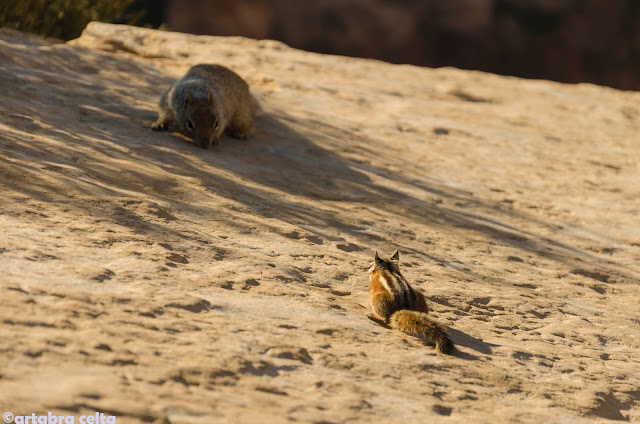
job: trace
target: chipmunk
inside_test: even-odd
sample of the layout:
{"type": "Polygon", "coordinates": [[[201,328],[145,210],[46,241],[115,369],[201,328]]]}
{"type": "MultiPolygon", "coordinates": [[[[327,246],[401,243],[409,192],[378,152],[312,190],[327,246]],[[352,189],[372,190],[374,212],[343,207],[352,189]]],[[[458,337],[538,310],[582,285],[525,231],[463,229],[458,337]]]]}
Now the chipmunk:
{"type": "Polygon", "coordinates": [[[368,269],[370,284],[370,306],[376,316],[368,315],[370,319],[378,322],[382,321],[391,327],[412,336],[430,340],[434,342],[438,351],[447,354],[452,354],[454,346],[443,326],[433,320],[427,315],[428,309],[424,295],[411,287],[399,269],[399,253],[396,249],[389,259],[381,259],[376,251],[373,261],[368,269]]]}
{"type": "Polygon", "coordinates": [[[220,137],[225,131],[234,137],[244,139],[253,132],[253,121],[257,107],[249,91],[247,83],[238,75],[224,66],[211,64],[200,64],[190,68],[186,75],[178,81],[161,97],[158,107],[158,119],[152,126],[153,130],[159,131],[177,128],[183,134],[194,139],[199,146],[205,149],[218,142],[220,137]]]}

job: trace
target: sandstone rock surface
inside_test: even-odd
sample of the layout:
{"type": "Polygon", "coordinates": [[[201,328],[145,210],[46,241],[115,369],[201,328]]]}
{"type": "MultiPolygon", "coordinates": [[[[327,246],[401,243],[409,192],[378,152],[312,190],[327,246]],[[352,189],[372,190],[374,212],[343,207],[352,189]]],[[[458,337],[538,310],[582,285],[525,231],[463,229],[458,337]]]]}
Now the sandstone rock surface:
{"type": "Polygon", "coordinates": [[[297,422],[429,422],[447,417],[447,422],[601,422],[608,420],[640,421],[640,183],[640,94],[588,85],[567,85],[449,69],[430,69],[302,52],[273,41],[198,36],[92,23],[78,40],[63,44],[8,30],[0,30],[0,233],[0,407],[17,415],[110,413],[123,423],[297,422]],[[207,152],[181,137],[150,131],[158,98],[191,65],[203,62],[223,63],[247,79],[263,109],[254,138],[244,141],[227,138],[207,152]],[[375,250],[388,254],[399,248],[404,275],[426,294],[433,316],[448,326],[459,351],[456,356],[439,355],[422,342],[378,326],[365,317],[368,286],[366,271],[375,250]]]}

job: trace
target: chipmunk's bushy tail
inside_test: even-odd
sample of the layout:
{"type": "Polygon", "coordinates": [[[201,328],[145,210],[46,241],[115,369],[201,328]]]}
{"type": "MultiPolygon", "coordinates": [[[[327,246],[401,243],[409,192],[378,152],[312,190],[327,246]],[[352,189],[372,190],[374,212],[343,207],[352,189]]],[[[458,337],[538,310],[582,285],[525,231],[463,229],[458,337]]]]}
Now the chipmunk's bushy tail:
{"type": "Polygon", "coordinates": [[[428,339],[434,342],[438,351],[445,354],[453,354],[454,346],[447,333],[444,327],[429,317],[426,313],[422,312],[407,310],[399,310],[391,315],[389,321],[389,325],[393,328],[412,336],[424,339],[428,339]]]}

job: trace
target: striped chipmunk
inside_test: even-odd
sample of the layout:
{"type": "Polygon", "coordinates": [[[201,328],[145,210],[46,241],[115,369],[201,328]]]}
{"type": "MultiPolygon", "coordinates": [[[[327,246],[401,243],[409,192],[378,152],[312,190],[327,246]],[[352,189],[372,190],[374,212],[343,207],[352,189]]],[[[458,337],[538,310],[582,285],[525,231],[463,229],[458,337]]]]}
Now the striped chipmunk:
{"type": "Polygon", "coordinates": [[[427,316],[428,310],[424,295],[411,287],[399,269],[399,253],[396,249],[389,259],[381,259],[376,252],[368,271],[370,283],[370,306],[375,315],[368,315],[370,319],[387,324],[391,327],[412,336],[433,341],[439,353],[452,354],[454,346],[444,327],[427,316]]]}

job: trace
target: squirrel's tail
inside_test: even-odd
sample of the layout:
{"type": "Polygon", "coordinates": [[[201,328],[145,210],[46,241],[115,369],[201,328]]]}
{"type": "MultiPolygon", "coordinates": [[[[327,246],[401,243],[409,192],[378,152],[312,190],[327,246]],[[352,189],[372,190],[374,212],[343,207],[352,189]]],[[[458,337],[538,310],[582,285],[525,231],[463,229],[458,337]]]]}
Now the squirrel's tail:
{"type": "Polygon", "coordinates": [[[430,318],[426,313],[422,312],[407,310],[399,310],[392,314],[389,321],[391,327],[412,336],[424,339],[429,339],[434,342],[438,351],[447,354],[453,354],[454,346],[443,326],[430,318]]]}

